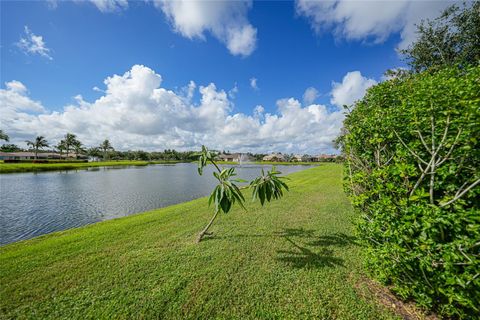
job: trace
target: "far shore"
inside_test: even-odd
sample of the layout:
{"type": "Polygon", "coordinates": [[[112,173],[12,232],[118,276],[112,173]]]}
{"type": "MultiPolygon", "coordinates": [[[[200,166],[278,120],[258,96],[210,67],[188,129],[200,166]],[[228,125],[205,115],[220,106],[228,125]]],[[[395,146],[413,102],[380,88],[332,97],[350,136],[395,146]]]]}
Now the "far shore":
{"type": "MultiPolygon", "coordinates": [[[[144,166],[156,164],[172,164],[189,162],[191,161],[161,160],[154,161],[124,160],[117,161],[86,162],[44,163],[5,163],[0,160],[0,174],[10,173],[31,172],[54,171],[87,169],[93,167],[129,166],[144,166]]],[[[243,164],[274,165],[318,165],[323,162],[283,162],[261,161],[255,161],[253,162],[246,162],[243,164]]],[[[228,165],[239,165],[239,162],[229,161],[221,161],[217,164],[228,165]]]]}

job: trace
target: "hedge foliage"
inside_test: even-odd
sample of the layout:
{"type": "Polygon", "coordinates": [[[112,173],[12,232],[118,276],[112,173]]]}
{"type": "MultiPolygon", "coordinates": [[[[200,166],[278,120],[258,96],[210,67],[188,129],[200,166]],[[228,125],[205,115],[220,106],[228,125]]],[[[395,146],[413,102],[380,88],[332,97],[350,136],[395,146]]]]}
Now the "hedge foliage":
{"type": "Polygon", "coordinates": [[[412,298],[422,306],[435,309],[442,316],[458,318],[478,318],[480,314],[480,80],[480,66],[466,68],[447,68],[435,73],[426,72],[383,82],[369,89],[364,98],[356,103],[354,109],[346,116],[342,135],[339,139],[345,158],[345,187],[361,217],[358,226],[359,235],[368,245],[367,263],[375,276],[385,283],[392,285],[394,291],[403,298],[412,298]]]}

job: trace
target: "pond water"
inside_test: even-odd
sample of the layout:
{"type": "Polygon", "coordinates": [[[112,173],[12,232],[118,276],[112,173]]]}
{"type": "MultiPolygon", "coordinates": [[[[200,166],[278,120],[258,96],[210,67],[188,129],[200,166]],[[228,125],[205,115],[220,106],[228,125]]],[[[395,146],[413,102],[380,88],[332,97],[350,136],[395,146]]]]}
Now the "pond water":
{"type": "MultiPolygon", "coordinates": [[[[48,233],[133,214],[182,202],[208,195],[215,184],[215,180],[212,176],[213,166],[207,167],[203,176],[198,176],[196,163],[182,163],[173,165],[153,165],[142,167],[92,168],[85,170],[56,172],[5,174],[0,175],[0,245],[34,237],[48,233]]],[[[246,165],[237,167],[238,177],[249,181],[260,173],[262,165],[246,165]]],[[[309,166],[290,165],[277,167],[282,175],[309,168],[309,166]]],[[[264,166],[265,170],[271,166],[264,166]]]]}

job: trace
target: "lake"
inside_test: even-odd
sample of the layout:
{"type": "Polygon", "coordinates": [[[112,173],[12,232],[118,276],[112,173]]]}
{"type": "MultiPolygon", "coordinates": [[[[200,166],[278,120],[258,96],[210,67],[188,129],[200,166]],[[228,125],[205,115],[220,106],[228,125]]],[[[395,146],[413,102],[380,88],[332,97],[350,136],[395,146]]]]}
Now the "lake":
{"type": "MultiPolygon", "coordinates": [[[[208,195],[217,182],[212,176],[213,166],[208,166],[202,177],[197,174],[197,165],[193,163],[181,163],[173,165],[152,165],[141,167],[90,168],[86,170],[55,172],[6,174],[0,175],[0,241],[1,245],[53,232],[129,215],[187,201],[208,195]]],[[[237,167],[238,177],[249,181],[258,175],[262,168],[268,169],[272,166],[251,165],[247,164],[237,167]]],[[[302,170],[311,166],[289,165],[276,167],[283,175],[302,170]]]]}

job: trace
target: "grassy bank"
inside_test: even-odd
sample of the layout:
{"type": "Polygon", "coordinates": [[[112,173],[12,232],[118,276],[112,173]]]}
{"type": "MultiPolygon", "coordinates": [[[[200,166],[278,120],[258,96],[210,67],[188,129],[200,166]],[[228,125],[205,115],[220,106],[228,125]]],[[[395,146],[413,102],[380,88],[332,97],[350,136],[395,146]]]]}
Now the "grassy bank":
{"type": "Polygon", "coordinates": [[[0,162],[0,173],[28,172],[44,171],[61,170],[68,170],[83,169],[91,167],[121,166],[143,166],[151,164],[160,164],[177,163],[173,161],[106,161],[104,162],[87,162],[71,163],[67,162],[63,163],[8,163],[0,162]]]}
{"type": "Polygon", "coordinates": [[[363,298],[356,288],[362,272],[360,259],[361,249],[355,242],[350,221],[353,213],[341,187],[341,165],[327,164],[290,175],[291,191],[281,200],[262,208],[257,204],[247,204],[248,212],[235,208],[231,214],[221,216],[213,226],[214,237],[195,245],[195,237],[212,215],[205,198],[145,213],[57,233],[18,243],[0,247],[0,313],[6,318],[26,318],[75,319],[94,318],[135,319],[144,318],[205,319],[223,318],[234,319],[282,318],[295,319],[382,319],[394,317],[370,298],[363,298]]]}
{"type": "MultiPolygon", "coordinates": [[[[151,164],[169,164],[178,163],[182,161],[133,161],[123,160],[121,161],[89,162],[85,162],[71,163],[67,162],[63,163],[5,163],[0,160],[0,174],[5,173],[28,172],[52,171],[61,170],[72,170],[85,169],[91,167],[123,166],[145,166],[151,164]]],[[[276,162],[263,161],[259,162],[250,162],[254,164],[273,165],[318,165],[321,163],[315,162],[276,162]]],[[[223,164],[238,165],[238,162],[224,161],[220,161],[219,164],[223,164]]]]}

